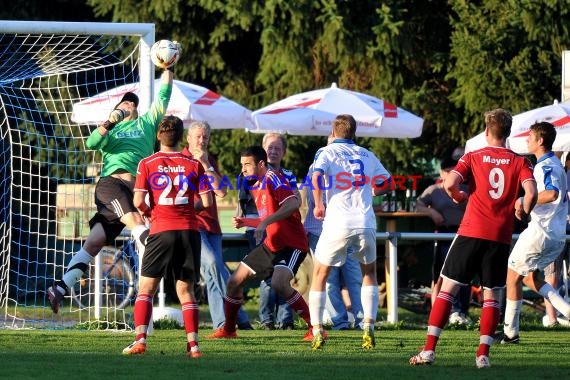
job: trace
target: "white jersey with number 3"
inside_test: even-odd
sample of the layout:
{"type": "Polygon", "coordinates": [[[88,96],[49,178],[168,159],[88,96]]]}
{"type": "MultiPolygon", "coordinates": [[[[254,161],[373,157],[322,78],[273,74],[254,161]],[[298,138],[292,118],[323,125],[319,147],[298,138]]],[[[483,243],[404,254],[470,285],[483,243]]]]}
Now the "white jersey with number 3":
{"type": "Polygon", "coordinates": [[[372,185],[385,186],[391,175],[383,166],[378,158],[370,151],[355,144],[352,140],[342,139],[337,139],[317,152],[314,163],[314,171],[322,174],[320,185],[321,189],[325,191],[325,198],[327,203],[323,229],[330,223],[337,228],[376,228],[376,220],[372,205],[373,190],[372,185]]]}

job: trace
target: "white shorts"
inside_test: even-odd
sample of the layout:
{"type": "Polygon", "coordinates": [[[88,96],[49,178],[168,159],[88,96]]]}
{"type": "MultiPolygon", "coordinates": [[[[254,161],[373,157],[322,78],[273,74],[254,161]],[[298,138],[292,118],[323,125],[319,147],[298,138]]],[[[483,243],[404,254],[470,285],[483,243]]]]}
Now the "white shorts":
{"type": "Polygon", "coordinates": [[[531,225],[522,232],[519,237],[512,250],[508,260],[508,267],[523,276],[527,276],[529,272],[533,272],[537,270],[542,270],[558,258],[565,245],[565,239],[551,239],[541,230],[531,225]]]}
{"type": "Polygon", "coordinates": [[[369,264],[376,261],[376,230],[371,228],[366,228],[347,230],[340,230],[332,228],[324,228],[319,238],[315,252],[315,258],[321,263],[328,266],[341,266],[345,263],[347,255],[347,248],[352,247],[353,255],[360,263],[369,264]]]}

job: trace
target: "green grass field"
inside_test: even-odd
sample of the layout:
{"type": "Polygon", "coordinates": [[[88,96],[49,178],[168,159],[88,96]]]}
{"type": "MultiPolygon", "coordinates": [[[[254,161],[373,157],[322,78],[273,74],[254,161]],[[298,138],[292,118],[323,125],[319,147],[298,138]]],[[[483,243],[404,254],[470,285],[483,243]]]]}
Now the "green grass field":
{"type": "Polygon", "coordinates": [[[436,363],[427,367],[409,367],[407,360],[423,343],[425,331],[421,330],[381,330],[377,332],[377,348],[373,351],[363,351],[360,347],[360,334],[355,331],[332,332],[323,350],[311,352],[309,343],[301,341],[304,331],[265,331],[259,330],[240,332],[237,340],[208,340],[203,337],[212,330],[202,331],[200,345],[205,357],[191,360],[185,356],[185,342],[183,330],[156,330],[150,338],[147,352],[142,356],[128,357],[121,355],[121,350],[133,340],[133,334],[89,331],[15,331],[1,330],[0,335],[0,377],[10,379],[42,378],[59,379],[75,378],[86,379],[170,379],[184,377],[195,379],[429,379],[518,379],[568,379],[570,375],[570,331],[523,331],[521,344],[509,346],[493,345],[491,352],[491,369],[479,370],[474,367],[474,354],[478,340],[476,331],[464,330],[445,331],[440,341],[436,363]]]}
{"type": "MultiPolygon", "coordinates": [[[[173,328],[171,323],[158,323],[149,339],[148,351],[142,356],[124,357],[120,351],[134,340],[134,332],[87,331],[74,328],[59,330],[16,330],[0,329],[0,379],[15,379],[47,378],[56,379],[171,379],[185,376],[192,379],[260,379],[267,380],[290,379],[444,379],[570,379],[570,328],[545,329],[540,323],[542,314],[530,307],[523,306],[521,337],[521,344],[506,346],[496,345],[491,348],[491,369],[479,370],[474,367],[474,356],[479,341],[476,324],[467,329],[450,326],[443,332],[438,347],[436,364],[425,367],[409,367],[408,358],[420,350],[425,340],[427,315],[400,308],[398,312],[400,322],[395,325],[385,323],[386,309],[381,307],[378,314],[377,347],[373,352],[360,349],[361,335],[356,331],[331,331],[329,339],[323,350],[312,352],[309,343],[301,341],[306,330],[299,320],[294,331],[238,330],[239,340],[209,340],[204,337],[212,332],[206,304],[200,307],[200,319],[203,323],[200,332],[200,345],[204,358],[192,359],[185,357],[185,335],[182,329],[173,328]]],[[[257,299],[253,290],[251,299],[244,305],[252,321],[256,321],[257,299]]],[[[479,316],[480,308],[472,306],[469,314],[475,322],[479,316]]]]}

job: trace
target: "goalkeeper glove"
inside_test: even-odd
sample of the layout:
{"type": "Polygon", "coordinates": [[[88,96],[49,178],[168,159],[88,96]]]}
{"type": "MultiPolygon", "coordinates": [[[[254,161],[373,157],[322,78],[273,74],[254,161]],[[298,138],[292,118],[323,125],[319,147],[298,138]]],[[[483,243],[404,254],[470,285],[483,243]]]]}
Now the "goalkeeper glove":
{"type": "Polygon", "coordinates": [[[103,128],[107,129],[109,131],[113,129],[117,123],[121,122],[124,118],[129,116],[130,112],[129,111],[117,108],[112,111],[109,116],[108,120],[103,124],[103,128]]]}

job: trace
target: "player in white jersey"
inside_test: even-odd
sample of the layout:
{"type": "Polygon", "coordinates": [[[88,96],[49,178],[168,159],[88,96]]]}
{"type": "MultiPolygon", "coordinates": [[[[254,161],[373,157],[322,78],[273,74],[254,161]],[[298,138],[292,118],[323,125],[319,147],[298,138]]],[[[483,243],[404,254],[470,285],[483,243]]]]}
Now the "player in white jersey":
{"type": "MultiPolygon", "coordinates": [[[[533,173],[537,183],[538,192],[538,201],[530,215],[531,219],[526,229],[522,232],[511,253],[508,260],[507,289],[507,296],[504,325],[504,332],[501,343],[519,343],[519,320],[522,302],[522,284],[539,293],[566,317],[570,317],[570,307],[552,286],[537,276],[537,271],[541,271],[551,263],[558,258],[565,245],[566,235],[566,220],[568,209],[566,173],[563,165],[551,150],[556,136],[556,131],[553,125],[547,122],[541,122],[531,125],[528,140],[528,151],[536,156],[537,160],[533,173]]],[[[520,209],[521,205],[519,199],[514,206],[516,210],[520,209]]]]}
{"type": "Polygon", "coordinates": [[[350,115],[338,115],[333,124],[332,135],[334,142],[319,150],[315,156],[312,186],[315,202],[314,215],[317,220],[324,220],[323,229],[316,247],[313,275],[309,299],[309,305],[313,334],[312,349],[319,349],[323,346],[325,337],[322,325],[326,295],[325,288],[327,278],[332,266],[342,266],[346,260],[347,247],[352,247],[353,254],[360,261],[363,274],[361,296],[364,316],[363,323],[364,333],[362,347],[367,350],[375,347],[374,328],[378,304],[378,290],[376,274],[376,220],[372,205],[372,197],[389,191],[390,175],[375,155],[370,151],[355,144],[356,120],[350,115]],[[326,216],[323,200],[323,189],[326,189],[326,216]]]}

